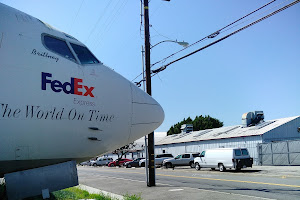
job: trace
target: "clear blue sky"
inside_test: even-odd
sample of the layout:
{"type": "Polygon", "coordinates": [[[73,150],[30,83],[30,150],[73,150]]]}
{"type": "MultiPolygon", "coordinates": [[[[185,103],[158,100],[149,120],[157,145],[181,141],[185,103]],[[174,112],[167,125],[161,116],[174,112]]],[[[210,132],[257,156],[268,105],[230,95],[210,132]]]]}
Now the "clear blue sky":
{"type": "MultiPolygon", "coordinates": [[[[193,118],[197,115],[209,115],[223,121],[225,126],[240,124],[242,114],[249,111],[260,110],[264,111],[266,120],[295,116],[300,114],[300,3],[217,44],[172,65],[152,79],[152,92],[155,99],[161,104],[165,111],[165,121],[157,131],[166,131],[174,124],[189,116],[193,118]]],[[[0,2],[18,9],[42,20],[84,42],[101,61],[131,81],[141,72],[141,46],[144,42],[143,37],[140,33],[140,1],[136,0],[44,0],[0,0],[0,2]]],[[[157,0],[150,0],[151,45],[169,39],[193,43],[254,10],[271,0],[229,0],[225,1],[175,0],[168,2],[157,0]]],[[[152,49],[151,62],[153,63],[183,48],[175,43],[164,43],[152,49]]],[[[201,47],[214,39],[203,42],[166,61],[166,63],[201,47]]],[[[283,0],[278,0],[268,8],[284,2],[283,0]]],[[[217,37],[218,39],[234,30],[232,29],[217,37]]],[[[293,1],[288,0],[284,5],[293,1]]],[[[239,26],[247,25],[250,21],[239,26]]]]}

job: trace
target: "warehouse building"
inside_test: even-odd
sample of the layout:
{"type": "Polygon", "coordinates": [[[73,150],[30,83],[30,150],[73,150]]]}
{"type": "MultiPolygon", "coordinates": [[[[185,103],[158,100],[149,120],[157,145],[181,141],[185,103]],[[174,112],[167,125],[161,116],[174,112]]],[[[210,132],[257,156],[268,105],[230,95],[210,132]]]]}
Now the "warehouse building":
{"type": "MultiPolygon", "coordinates": [[[[156,142],[155,149],[155,154],[167,153],[171,153],[174,155],[190,152],[201,152],[206,149],[236,147],[244,147],[248,148],[250,154],[254,161],[255,166],[263,163],[262,162],[262,149],[258,148],[260,144],[265,143],[263,144],[281,141],[297,141],[300,146],[300,116],[264,121],[264,115],[262,111],[246,112],[242,117],[242,125],[209,129],[199,131],[184,131],[181,133],[167,136],[156,142]]],[[[298,147],[294,147],[293,154],[287,153],[286,159],[298,159],[298,163],[300,159],[300,151],[298,147]]],[[[186,130],[186,128],[191,126],[184,126],[181,129],[186,130]]],[[[267,160],[273,159],[273,153],[271,158],[263,158],[267,160]]],[[[281,160],[286,158],[281,155],[281,160]]],[[[283,148],[282,151],[286,151],[283,148]]],[[[279,153],[281,153],[279,148],[279,153]]]]}

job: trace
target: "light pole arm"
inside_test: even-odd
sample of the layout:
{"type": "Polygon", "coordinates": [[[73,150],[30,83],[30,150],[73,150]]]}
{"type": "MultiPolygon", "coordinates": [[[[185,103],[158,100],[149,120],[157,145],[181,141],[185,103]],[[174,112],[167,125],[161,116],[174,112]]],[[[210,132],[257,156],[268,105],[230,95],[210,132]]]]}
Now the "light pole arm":
{"type": "Polygon", "coordinates": [[[172,40],[165,40],[163,41],[162,41],[152,46],[151,45],[151,49],[160,44],[166,42],[171,42],[176,43],[182,46],[186,47],[190,44],[188,43],[183,41],[181,42],[176,41],[172,40]]]}

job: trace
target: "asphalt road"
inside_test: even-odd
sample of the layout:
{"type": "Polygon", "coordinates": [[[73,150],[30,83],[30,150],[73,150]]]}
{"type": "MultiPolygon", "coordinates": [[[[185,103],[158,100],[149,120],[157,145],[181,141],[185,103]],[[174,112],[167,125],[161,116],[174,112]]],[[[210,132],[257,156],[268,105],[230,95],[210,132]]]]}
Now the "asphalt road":
{"type": "MultiPolygon", "coordinates": [[[[229,170],[225,172],[213,171],[209,169],[202,169],[199,171],[185,167],[170,169],[156,169],[156,187],[146,187],[146,181],[145,168],[133,168],[129,169],[123,168],[93,167],[78,167],[79,183],[106,191],[122,195],[127,194],[139,194],[144,199],[224,199],[273,199],[296,200],[300,199],[300,168],[295,169],[299,170],[292,174],[281,171],[276,171],[276,167],[266,169],[257,167],[243,170],[240,172],[231,171],[229,170]]],[[[286,167],[287,171],[292,171],[293,168],[286,167]]]]}

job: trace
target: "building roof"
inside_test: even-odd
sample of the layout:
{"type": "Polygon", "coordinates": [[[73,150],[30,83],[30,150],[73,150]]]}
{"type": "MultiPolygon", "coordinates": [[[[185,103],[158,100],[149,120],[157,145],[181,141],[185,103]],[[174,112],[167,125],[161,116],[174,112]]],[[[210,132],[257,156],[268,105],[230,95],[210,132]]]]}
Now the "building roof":
{"type": "MultiPolygon", "coordinates": [[[[135,141],[136,146],[135,147],[134,149],[140,151],[138,150],[143,150],[145,145],[145,138],[144,136],[139,139],[135,141]]],[[[163,138],[167,136],[167,132],[154,132],[154,139],[155,141],[159,141],[163,138]]]]}
{"type": "Polygon", "coordinates": [[[173,144],[177,143],[192,142],[197,141],[214,140],[219,139],[232,138],[252,136],[262,135],[274,129],[295,119],[300,117],[299,115],[294,117],[284,118],[266,121],[258,124],[254,126],[244,128],[240,125],[225,127],[210,129],[203,130],[186,133],[176,134],[167,136],[160,140],[155,143],[155,145],[173,144]]]}

